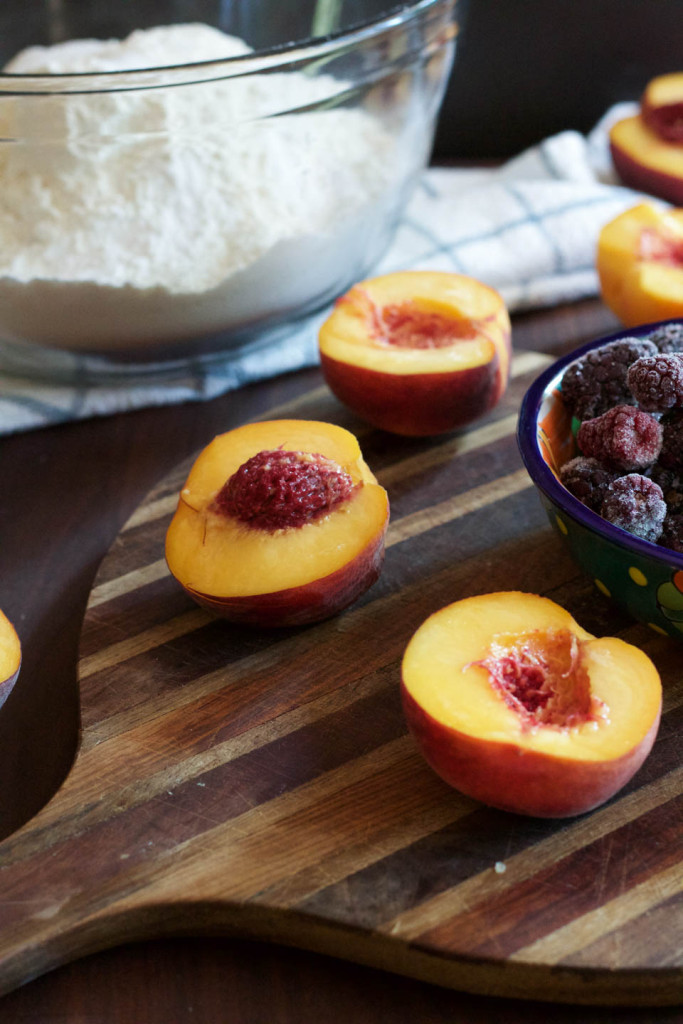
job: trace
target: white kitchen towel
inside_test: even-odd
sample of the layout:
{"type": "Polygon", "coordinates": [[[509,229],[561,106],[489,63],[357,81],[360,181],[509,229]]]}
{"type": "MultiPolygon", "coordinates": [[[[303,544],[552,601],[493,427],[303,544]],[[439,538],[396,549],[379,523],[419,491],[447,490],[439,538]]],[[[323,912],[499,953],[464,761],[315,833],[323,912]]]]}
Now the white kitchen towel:
{"type": "MultiPolygon", "coordinates": [[[[594,251],[601,226],[643,197],[619,185],[610,165],[607,137],[609,123],[635,109],[631,103],[611,109],[588,137],[571,130],[557,134],[496,169],[464,169],[433,167],[426,170],[399,224],[393,243],[372,273],[417,269],[453,271],[473,276],[500,290],[511,312],[548,306],[598,294],[594,251]]],[[[0,341],[0,435],[63,422],[157,405],[213,398],[243,385],[318,363],[317,332],[327,309],[301,323],[283,327],[277,336],[222,354],[155,364],[117,366],[83,355],[50,352],[0,341]]]]}

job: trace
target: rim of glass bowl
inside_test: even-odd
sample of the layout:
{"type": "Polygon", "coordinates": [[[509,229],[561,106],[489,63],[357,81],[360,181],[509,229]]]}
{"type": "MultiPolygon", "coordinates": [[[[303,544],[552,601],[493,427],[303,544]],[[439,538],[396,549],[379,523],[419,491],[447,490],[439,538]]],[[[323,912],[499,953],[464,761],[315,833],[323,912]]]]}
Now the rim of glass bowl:
{"type": "Polygon", "coordinates": [[[538,435],[538,418],[543,401],[558,385],[567,367],[590,351],[607,343],[629,337],[642,337],[662,325],[671,323],[683,325],[683,318],[674,318],[616,331],[593,340],[563,356],[540,374],[528,389],[521,403],[517,431],[517,442],[524,465],[534,484],[569,517],[612,544],[626,551],[683,571],[683,555],[641,539],[610,523],[584,505],[559,482],[541,454],[538,435]]]}
{"type": "Polygon", "coordinates": [[[325,62],[358,46],[377,40],[401,27],[435,12],[441,17],[443,12],[453,15],[457,0],[417,0],[417,2],[395,5],[383,14],[320,37],[290,42],[242,55],[184,64],[135,69],[122,69],[105,72],[78,72],[63,74],[8,74],[0,71],[0,95],[53,95],[143,89],[192,84],[280,70],[292,70],[312,62],[325,62]]]}

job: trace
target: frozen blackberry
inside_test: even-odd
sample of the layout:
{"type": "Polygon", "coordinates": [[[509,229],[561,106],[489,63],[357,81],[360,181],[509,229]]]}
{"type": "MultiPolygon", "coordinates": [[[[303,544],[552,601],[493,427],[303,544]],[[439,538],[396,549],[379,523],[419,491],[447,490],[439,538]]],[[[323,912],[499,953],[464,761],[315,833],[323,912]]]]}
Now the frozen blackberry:
{"type": "Polygon", "coordinates": [[[662,446],[659,461],[662,466],[669,469],[683,471],[683,409],[675,409],[661,421],[662,433],[662,446]]]}
{"type": "Polygon", "coordinates": [[[662,443],[662,427],[656,419],[646,412],[627,405],[617,405],[600,416],[583,422],[577,432],[577,441],[582,454],[607,464],[611,468],[621,469],[627,472],[644,470],[657,461],[662,443]]]}
{"type": "Polygon", "coordinates": [[[657,461],[647,472],[648,477],[659,485],[662,490],[669,512],[683,512],[683,478],[678,471],[666,468],[657,461]]]}
{"type": "Polygon", "coordinates": [[[649,341],[654,343],[660,353],[664,354],[677,353],[683,353],[683,323],[669,323],[657,328],[652,332],[646,336],[649,341]]]}
{"type": "Polygon", "coordinates": [[[658,543],[662,546],[668,548],[679,553],[683,553],[683,513],[669,511],[666,516],[663,524],[663,528],[658,543]]]}
{"type": "Polygon", "coordinates": [[[618,404],[634,405],[635,401],[628,387],[627,374],[629,366],[641,357],[657,355],[657,348],[651,341],[635,338],[625,338],[601,346],[591,351],[568,367],[563,376],[561,387],[562,399],[573,415],[582,420],[597,417],[618,404]]]}
{"type": "Polygon", "coordinates": [[[629,368],[627,374],[627,384],[639,407],[647,412],[665,412],[673,408],[683,405],[683,355],[674,353],[639,358],[629,368]]]}
{"type": "Polygon", "coordinates": [[[631,473],[618,478],[609,485],[600,513],[604,519],[642,539],[656,543],[661,535],[667,511],[661,488],[649,478],[637,473],[631,473]]]}
{"type": "Polygon", "coordinates": [[[586,506],[594,511],[599,512],[608,485],[614,481],[618,475],[616,471],[605,466],[596,459],[582,456],[577,456],[566,463],[561,467],[559,475],[561,483],[586,506]]]}
{"type": "Polygon", "coordinates": [[[669,514],[683,514],[683,491],[677,490],[671,490],[667,492],[663,492],[669,514]]]}

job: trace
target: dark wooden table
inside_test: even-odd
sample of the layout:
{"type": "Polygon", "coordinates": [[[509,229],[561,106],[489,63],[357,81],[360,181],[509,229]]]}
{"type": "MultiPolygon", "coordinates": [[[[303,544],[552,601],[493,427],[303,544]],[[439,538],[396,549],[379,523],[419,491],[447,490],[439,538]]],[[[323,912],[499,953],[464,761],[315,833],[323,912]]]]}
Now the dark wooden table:
{"type": "MultiPolygon", "coordinates": [[[[19,629],[25,651],[21,685],[0,717],[0,777],[4,794],[0,807],[0,838],[5,837],[31,817],[53,793],[68,770],[76,745],[78,695],[75,672],[81,623],[95,572],[122,525],[160,479],[219,432],[262,414],[322,383],[316,368],[247,388],[210,402],[147,410],[32,431],[0,440],[0,604],[19,629]]],[[[400,1022],[479,1024],[492,1021],[623,1022],[669,1022],[683,1020],[678,1009],[588,1009],[473,996],[299,950],[218,936],[153,939],[101,952],[55,970],[22,986],[0,1000],[0,1019],[6,1024],[23,1021],[51,1024],[200,1021],[263,1022],[273,1024],[315,1021],[400,1022]]],[[[618,325],[598,300],[513,318],[513,342],[518,349],[560,354],[618,325]]]]}

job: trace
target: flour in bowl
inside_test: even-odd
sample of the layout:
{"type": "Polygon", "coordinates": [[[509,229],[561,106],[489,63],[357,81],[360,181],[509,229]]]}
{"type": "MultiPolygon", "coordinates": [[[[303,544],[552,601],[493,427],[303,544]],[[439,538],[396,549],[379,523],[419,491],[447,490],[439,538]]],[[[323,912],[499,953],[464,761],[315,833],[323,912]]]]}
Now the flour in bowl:
{"type": "Polygon", "coordinates": [[[405,169],[397,165],[396,142],[375,116],[354,108],[315,109],[315,105],[337,96],[345,85],[330,76],[288,71],[239,76],[222,64],[204,65],[178,80],[177,68],[153,73],[152,88],[130,88],[129,71],[246,56],[251,52],[242,41],[203,24],[184,24],[135,32],[123,41],[80,40],[25,50],[7,65],[5,72],[20,75],[119,72],[117,88],[83,93],[0,95],[0,135],[7,141],[0,149],[0,337],[64,348],[107,351],[141,349],[236,329],[331,296],[382,253],[405,179],[405,169]]]}

